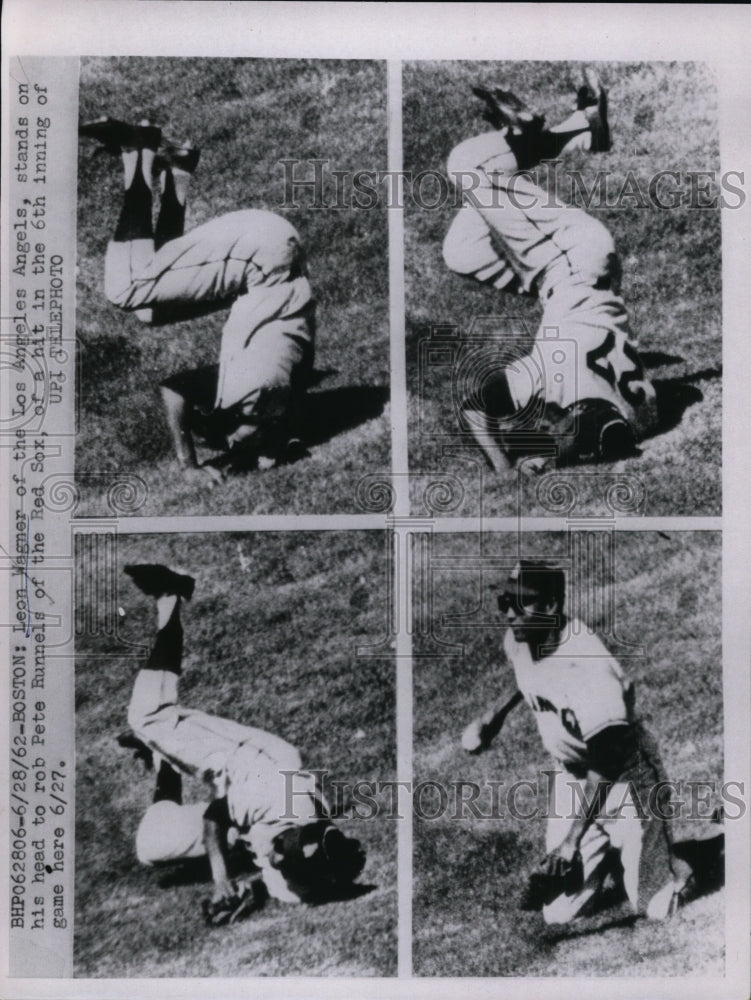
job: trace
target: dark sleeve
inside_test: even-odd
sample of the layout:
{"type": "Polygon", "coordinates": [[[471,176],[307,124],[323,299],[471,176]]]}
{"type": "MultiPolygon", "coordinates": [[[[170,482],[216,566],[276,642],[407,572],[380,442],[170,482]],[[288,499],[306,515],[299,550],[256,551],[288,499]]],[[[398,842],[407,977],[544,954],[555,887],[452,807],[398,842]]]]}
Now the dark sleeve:
{"type": "Polygon", "coordinates": [[[502,368],[498,368],[484,379],[477,399],[473,400],[468,398],[462,401],[462,410],[476,410],[479,406],[482,412],[493,418],[504,418],[512,415],[515,409],[506,374],[502,368]]]}
{"type": "Polygon", "coordinates": [[[227,796],[224,797],[213,800],[206,809],[203,815],[204,819],[210,820],[215,823],[222,829],[227,830],[232,824],[228,809],[227,796]]]}
{"type": "Polygon", "coordinates": [[[638,749],[637,732],[633,725],[621,723],[606,727],[589,739],[587,745],[590,769],[600,774],[609,781],[616,781],[633,765],[638,749]]]}

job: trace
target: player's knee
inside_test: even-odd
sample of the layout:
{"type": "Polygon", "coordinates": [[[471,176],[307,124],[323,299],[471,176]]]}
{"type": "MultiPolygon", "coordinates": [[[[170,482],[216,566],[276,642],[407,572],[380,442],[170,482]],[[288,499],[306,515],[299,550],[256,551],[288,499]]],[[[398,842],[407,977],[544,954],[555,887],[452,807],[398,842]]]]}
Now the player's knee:
{"type": "Polygon", "coordinates": [[[127,717],[128,725],[136,736],[145,742],[149,742],[149,731],[154,731],[155,726],[173,724],[175,719],[174,706],[164,706],[155,711],[152,706],[150,710],[140,704],[140,699],[134,697],[129,705],[127,717]]]}
{"type": "Polygon", "coordinates": [[[152,804],[147,810],[143,817],[136,833],[135,844],[137,858],[142,864],[149,865],[201,857],[205,855],[203,814],[206,808],[206,803],[200,802],[189,805],[180,805],[170,800],[161,800],[152,804]]]}
{"type": "Polygon", "coordinates": [[[444,262],[448,268],[458,274],[467,275],[473,273],[473,267],[466,250],[464,241],[452,226],[448,231],[444,239],[442,249],[444,262]]]}
{"type": "Polygon", "coordinates": [[[618,294],[621,280],[621,265],[612,236],[608,229],[596,220],[587,218],[586,235],[581,241],[577,250],[570,255],[582,278],[593,287],[609,289],[618,294]]]}
{"type": "Polygon", "coordinates": [[[478,164],[485,158],[482,148],[485,136],[479,136],[463,141],[453,148],[447,160],[446,169],[449,180],[462,192],[468,191],[477,187],[480,182],[478,170],[478,164]]]}
{"type": "Polygon", "coordinates": [[[133,733],[140,737],[140,732],[142,729],[144,721],[144,717],[142,711],[132,701],[128,708],[127,721],[129,726],[133,733]]]}
{"type": "Polygon", "coordinates": [[[166,832],[172,830],[180,816],[180,806],[173,802],[165,800],[153,804],[148,808],[139,825],[135,839],[136,853],[139,863],[146,865],[154,865],[169,858],[171,854],[165,841],[166,832]]]}
{"type": "MultiPolygon", "coordinates": [[[[302,760],[299,750],[293,745],[281,738],[267,733],[263,736],[262,741],[266,752],[274,762],[276,770],[280,771],[297,772],[309,776],[307,771],[303,769],[302,760]]],[[[304,780],[301,785],[307,787],[304,780]]]]}
{"type": "Polygon", "coordinates": [[[134,309],[129,305],[132,294],[132,286],[127,286],[123,287],[121,284],[112,282],[105,281],[104,290],[105,296],[110,303],[123,311],[135,316],[137,319],[146,324],[150,324],[154,323],[154,309],[149,307],[134,309]]]}
{"type": "Polygon", "coordinates": [[[302,760],[299,750],[290,744],[283,745],[280,739],[278,746],[275,750],[275,757],[280,770],[287,771],[302,771],[302,760]]]}

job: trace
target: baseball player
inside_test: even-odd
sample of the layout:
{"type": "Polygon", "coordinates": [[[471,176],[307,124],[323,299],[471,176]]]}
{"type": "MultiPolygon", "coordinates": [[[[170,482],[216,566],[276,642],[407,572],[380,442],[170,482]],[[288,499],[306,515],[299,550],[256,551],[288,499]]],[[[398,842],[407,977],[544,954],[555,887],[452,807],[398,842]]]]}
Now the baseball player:
{"type": "Polygon", "coordinates": [[[358,840],[346,837],[330,819],[329,808],[312,774],[303,769],[299,751],[281,738],[264,731],[179,705],[178,680],[181,672],[183,636],[180,614],[181,601],[191,599],[194,579],[163,566],[146,564],[124,567],[138,589],[155,598],[159,631],[147,662],[136,677],[127,716],[131,732],[119,741],[147,760],[151,756],[158,775],[154,800],[141,820],[136,836],[136,853],[141,862],[148,865],[207,855],[214,883],[214,895],[204,910],[211,923],[232,922],[259,902],[258,884],[231,881],[227,868],[230,848],[244,849],[251,855],[267,894],[284,902],[316,901],[337,886],[350,885],[363,869],[365,857],[358,840]],[[182,774],[200,777],[210,790],[209,801],[182,805],[182,774]]]}
{"type": "Polygon", "coordinates": [[[537,297],[543,305],[542,322],[529,356],[499,354],[499,367],[463,405],[466,421],[492,468],[500,472],[509,468],[514,451],[524,451],[525,431],[545,430],[561,465],[578,460],[612,459],[633,454],[636,442],[657,426],[656,390],[646,377],[632,338],[627,310],[620,293],[621,267],[611,235],[603,224],[576,207],[557,204],[524,173],[535,165],[578,148],[596,152],[610,149],[606,94],[595,73],[588,71],[578,92],[574,113],[558,126],[546,130],[543,117],[532,113],[510,91],[474,89],[486,103],[485,117],[495,129],[461,142],[449,155],[446,172],[462,195],[462,204],[445,237],[442,254],[450,269],[500,289],[537,297]]]}
{"type": "Polygon", "coordinates": [[[564,617],[565,573],[539,560],[520,560],[512,571],[497,604],[508,626],[502,646],[515,674],[516,690],[510,698],[467,726],[462,738],[463,748],[474,754],[486,749],[500,730],[509,712],[524,700],[534,713],[544,747],[556,761],[546,836],[547,857],[540,871],[532,874],[521,908],[541,910],[546,923],[563,924],[604,904],[607,889],[623,888],[635,913],[662,920],[689,899],[694,887],[691,867],[673,852],[667,818],[669,793],[656,745],[635,714],[633,685],[600,640],[577,621],[564,617]]]}
{"type": "Polygon", "coordinates": [[[190,180],[198,164],[199,151],[188,144],[162,144],[161,129],[146,122],[135,126],[109,118],[81,125],[79,134],[100,141],[106,150],[121,153],[125,182],[124,200],[115,231],[106,251],[104,285],[106,297],[119,308],[135,312],[144,321],[159,322],[229,305],[231,309],[223,330],[218,365],[173,375],[161,383],[161,393],[177,458],[189,477],[198,469],[193,433],[226,450],[224,458],[201,467],[212,483],[221,479],[221,466],[269,468],[304,453],[299,436],[300,409],[312,365],[314,345],[314,305],[299,235],[289,222],[268,210],[251,209],[224,214],[184,234],[186,202],[190,180]],[[162,196],[155,228],[152,224],[152,203],[155,180],[162,196]]]}

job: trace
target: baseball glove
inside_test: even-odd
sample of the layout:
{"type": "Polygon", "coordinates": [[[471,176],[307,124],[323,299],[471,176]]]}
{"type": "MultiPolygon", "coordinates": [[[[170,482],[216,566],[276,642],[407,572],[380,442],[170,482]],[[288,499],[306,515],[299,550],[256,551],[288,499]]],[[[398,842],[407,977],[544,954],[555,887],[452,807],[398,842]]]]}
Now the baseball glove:
{"type": "Polygon", "coordinates": [[[202,903],[202,910],[205,921],[208,926],[216,927],[233,924],[261,907],[265,901],[268,895],[264,884],[260,878],[237,879],[231,882],[232,891],[219,899],[215,900],[205,899],[202,903]]]}
{"type": "Polygon", "coordinates": [[[537,912],[564,893],[570,895],[577,892],[583,887],[584,879],[583,861],[578,850],[570,861],[555,852],[547,855],[529,877],[519,908],[524,911],[537,912]]]}

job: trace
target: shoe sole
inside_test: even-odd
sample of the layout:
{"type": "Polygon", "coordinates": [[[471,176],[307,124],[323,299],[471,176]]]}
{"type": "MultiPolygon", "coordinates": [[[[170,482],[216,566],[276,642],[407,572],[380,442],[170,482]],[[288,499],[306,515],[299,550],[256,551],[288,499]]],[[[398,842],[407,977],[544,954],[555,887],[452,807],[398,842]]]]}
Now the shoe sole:
{"type": "Polygon", "coordinates": [[[161,130],[158,126],[148,125],[133,125],[116,119],[104,118],[97,121],[85,123],[79,127],[79,136],[92,139],[101,143],[108,152],[118,153],[126,149],[151,149],[156,151],[161,141],[161,130]]]}
{"type": "Polygon", "coordinates": [[[195,586],[195,580],[191,575],[177,573],[167,567],[156,564],[136,565],[126,565],[123,570],[132,580],[135,586],[148,596],[158,597],[163,596],[179,596],[189,601],[192,597],[195,586]],[[161,583],[164,589],[157,588],[154,581],[154,576],[162,576],[161,583]]]}

